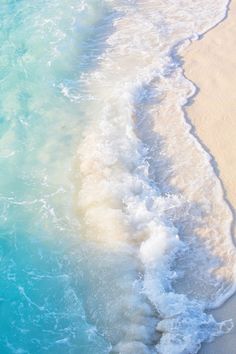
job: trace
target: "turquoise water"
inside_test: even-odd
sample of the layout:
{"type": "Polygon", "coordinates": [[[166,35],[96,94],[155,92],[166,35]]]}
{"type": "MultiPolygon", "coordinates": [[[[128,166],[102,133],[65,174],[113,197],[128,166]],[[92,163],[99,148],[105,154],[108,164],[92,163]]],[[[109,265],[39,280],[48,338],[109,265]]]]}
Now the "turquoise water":
{"type": "Polygon", "coordinates": [[[89,40],[94,26],[100,19],[101,8],[96,12],[96,1],[91,1],[81,19],[82,1],[54,1],[39,0],[35,1],[3,0],[0,6],[0,44],[1,48],[0,61],[0,268],[0,354],[21,353],[105,353],[108,345],[101,335],[97,332],[96,327],[87,320],[83,303],[83,295],[88,289],[81,263],[84,256],[78,240],[78,232],[73,224],[71,212],[72,198],[71,167],[80,134],[82,114],[77,100],[71,101],[62,94],[61,85],[68,85],[72,91],[83,67],[93,64],[82,62],[84,51],[84,43],[89,40]]]}
{"type": "Polygon", "coordinates": [[[182,108],[195,91],[194,86],[184,77],[177,51],[223,19],[226,11],[226,1],[218,0],[126,0],[2,0],[0,6],[0,354],[106,354],[176,354],[197,353],[202,343],[229,331],[233,325],[231,321],[218,322],[206,311],[223,303],[235,291],[236,257],[230,236],[231,213],[225,201],[221,185],[210,163],[210,158],[191,131],[182,108]]]}

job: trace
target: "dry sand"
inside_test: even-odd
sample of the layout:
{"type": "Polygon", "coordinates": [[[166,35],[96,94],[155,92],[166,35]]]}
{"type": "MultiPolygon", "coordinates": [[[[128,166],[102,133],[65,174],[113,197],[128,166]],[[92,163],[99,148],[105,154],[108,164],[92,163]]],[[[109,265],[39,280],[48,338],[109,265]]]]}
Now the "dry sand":
{"type": "MultiPolygon", "coordinates": [[[[195,133],[206,147],[214,159],[228,199],[232,207],[234,214],[236,209],[236,0],[232,0],[230,6],[227,18],[216,27],[205,34],[201,40],[193,43],[186,49],[184,57],[185,63],[185,75],[196,84],[199,89],[192,105],[187,108],[188,115],[195,129],[195,133]]],[[[233,318],[235,327],[231,333],[225,336],[217,338],[213,343],[204,345],[200,352],[202,354],[236,354],[236,294],[227,303],[217,310],[213,311],[214,316],[219,320],[229,318],[233,318]]]]}

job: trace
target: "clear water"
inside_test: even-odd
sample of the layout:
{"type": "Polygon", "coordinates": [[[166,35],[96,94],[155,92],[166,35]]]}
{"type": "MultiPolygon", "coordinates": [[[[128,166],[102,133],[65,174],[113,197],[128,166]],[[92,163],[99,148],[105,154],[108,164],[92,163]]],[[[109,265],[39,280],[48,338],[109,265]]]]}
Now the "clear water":
{"type": "Polygon", "coordinates": [[[71,214],[73,186],[70,180],[73,155],[75,154],[81,129],[82,114],[79,105],[68,101],[61,92],[60,86],[65,82],[72,82],[80,76],[82,64],[78,61],[85,55],[84,44],[93,31],[92,26],[100,19],[101,11],[92,1],[85,13],[81,16],[83,5],[81,1],[35,1],[1,1],[0,10],[1,25],[0,34],[1,51],[0,62],[0,179],[0,263],[1,270],[0,285],[0,354],[17,353],[106,353],[108,345],[93,323],[87,320],[83,302],[83,293],[88,290],[83,268],[81,262],[84,256],[78,238],[78,229],[71,214]]]}
{"type": "Polygon", "coordinates": [[[194,87],[183,75],[177,52],[184,46],[221,20],[226,13],[226,1],[220,0],[177,1],[55,0],[28,1],[24,0],[2,0],[0,7],[0,266],[0,353],[100,354],[104,353],[139,354],[152,353],[175,354],[197,353],[202,343],[228,331],[233,326],[229,320],[219,324],[204,311],[222,303],[235,290],[235,253],[230,236],[231,214],[224,198],[221,186],[210,163],[210,159],[190,130],[183,113],[183,106],[194,92],[194,87]]]}

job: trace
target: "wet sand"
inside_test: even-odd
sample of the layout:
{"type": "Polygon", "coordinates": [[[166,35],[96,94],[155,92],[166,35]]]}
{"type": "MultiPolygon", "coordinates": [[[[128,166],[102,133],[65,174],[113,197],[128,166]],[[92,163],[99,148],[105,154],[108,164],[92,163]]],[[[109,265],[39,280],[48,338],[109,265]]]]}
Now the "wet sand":
{"type": "MultiPolygon", "coordinates": [[[[236,86],[236,0],[233,0],[230,4],[227,18],[214,28],[207,33],[198,41],[194,42],[185,50],[184,59],[185,63],[184,67],[186,77],[193,81],[198,88],[198,91],[193,99],[192,104],[187,107],[187,112],[195,130],[196,134],[213,158],[213,163],[218,174],[223,184],[225,195],[230,204],[233,213],[236,214],[236,86]]],[[[235,327],[230,334],[218,338],[212,343],[203,345],[200,354],[236,354],[236,294],[229,300],[220,308],[213,311],[215,318],[221,320],[233,318],[235,327]]],[[[234,234],[236,235],[235,228],[234,226],[234,234]]]]}

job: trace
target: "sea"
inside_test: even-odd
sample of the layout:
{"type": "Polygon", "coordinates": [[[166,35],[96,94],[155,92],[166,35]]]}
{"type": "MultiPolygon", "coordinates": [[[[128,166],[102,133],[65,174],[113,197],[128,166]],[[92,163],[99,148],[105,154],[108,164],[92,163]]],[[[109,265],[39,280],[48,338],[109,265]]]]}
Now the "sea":
{"type": "Polygon", "coordinates": [[[232,239],[232,215],[214,160],[198,137],[185,110],[199,90],[184,74],[182,53],[193,41],[198,40],[227,16],[227,0],[0,0],[0,354],[193,354],[199,351],[202,343],[229,332],[234,325],[230,318],[218,323],[210,312],[222,304],[234,293],[236,286],[236,255],[232,239]]]}

